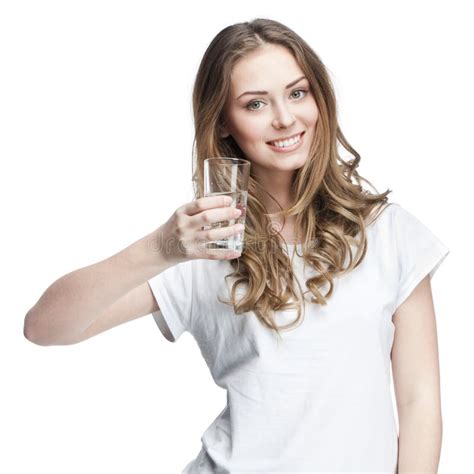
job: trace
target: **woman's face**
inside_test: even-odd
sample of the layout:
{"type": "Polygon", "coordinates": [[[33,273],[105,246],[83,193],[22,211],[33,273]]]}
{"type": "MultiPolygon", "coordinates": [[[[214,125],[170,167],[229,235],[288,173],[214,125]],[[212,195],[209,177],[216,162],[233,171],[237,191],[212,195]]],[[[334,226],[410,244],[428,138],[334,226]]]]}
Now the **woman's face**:
{"type": "Polygon", "coordinates": [[[307,158],[313,138],[318,117],[318,109],[308,81],[291,53],[285,47],[277,45],[266,45],[240,59],[234,66],[231,77],[231,89],[225,108],[225,122],[221,136],[225,137],[231,135],[247,158],[252,162],[252,174],[268,178],[269,173],[278,174],[291,172],[303,166],[307,158]],[[299,137],[302,132],[301,142],[286,149],[272,146],[268,142],[281,140],[290,137],[299,137]]]}

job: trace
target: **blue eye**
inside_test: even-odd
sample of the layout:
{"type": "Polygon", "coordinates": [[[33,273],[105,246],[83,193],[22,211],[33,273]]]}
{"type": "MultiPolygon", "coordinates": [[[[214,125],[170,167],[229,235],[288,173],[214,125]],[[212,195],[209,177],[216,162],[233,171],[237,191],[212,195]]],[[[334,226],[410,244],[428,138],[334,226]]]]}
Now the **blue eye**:
{"type": "MultiPolygon", "coordinates": [[[[259,100],[254,100],[247,104],[246,107],[247,109],[252,111],[256,111],[261,109],[261,107],[257,108],[253,108],[252,105],[254,104],[263,103],[263,101],[259,100]]],[[[297,92],[303,93],[304,95],[296,97],[296,99],[298,99],[302,98],[306,95],[308,91],[307,90],[299,89],[298,90],[294,90],[291,94],[292,95],[297,92]]]]}

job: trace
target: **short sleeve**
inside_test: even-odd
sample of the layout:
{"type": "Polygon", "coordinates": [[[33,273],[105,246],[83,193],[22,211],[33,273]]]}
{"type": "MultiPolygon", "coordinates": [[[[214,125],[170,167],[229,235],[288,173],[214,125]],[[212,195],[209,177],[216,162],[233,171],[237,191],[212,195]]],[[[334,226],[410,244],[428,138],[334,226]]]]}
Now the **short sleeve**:
{"type": "Polygon", "coordinates": [[[183,332],[189,331],[192,315],[192,302],[193,294],[192,271],[192,265],[193,261],[189,260],[170,267],[149,280],[148,283],[158,304],[159,310],[152,313],[154,319],[164,337],[171,342],[176,342],[183,332]]]}
{"type": "Polygon", "coordinates": [[[427,274],[432,279],[435,273],[450,251],[448,247],[429,229],[417,218],[398,204],[394,208],[393,222],[395,235],[399,277],[398,292],[395,309],[400,306],[427,274]]]}

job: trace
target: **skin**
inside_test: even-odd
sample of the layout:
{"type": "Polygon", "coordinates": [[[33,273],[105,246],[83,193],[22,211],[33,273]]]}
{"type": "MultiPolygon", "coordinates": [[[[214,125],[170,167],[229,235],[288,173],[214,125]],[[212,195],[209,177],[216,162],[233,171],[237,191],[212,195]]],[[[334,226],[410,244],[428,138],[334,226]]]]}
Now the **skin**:
{"type": "Polygon", "coordinates": [[[398,308],[392,318],[395,328],[395,333],[392,351],[392,369],[399,421],[399,446],[398,473],[436,473],[438,469],[442,437],[442,424],[439,363],[436,322],[435,312],[429,276],[426,276],[417,286],[406,300],[398,308]]]}
{"type": "MultiPolygon", "coordinates": [[[[231,86],[224,113],[225,123],[221,133],[222,137],[232,136],[252,165],[253,176],[279,202],[283,209],[287,209],[294,201],[291,195],[291,182],[295,171],[303,166],[307,159],[310,146],[313,139],[318,118],[318,108],[307,79],[302,80],[287,90],[287,85],[304,75],[291,52],[281,45],[266,45],[240,59],[235,65],[231,75],[231,86]],[[281,154],[272,150],[266,142],[294,135],[305,130],[303,146],[291,153],[281,154]],[[268,91],[268,94],[255,94],[238,97],[246,91],[268,91]]],[[[286,240],[293,240],[293,216],[286,219],[285,227],[279,230],[286,240]]],[[[280,210],[273,201],[269,200],[265,204],[271,213],[280,210]]]]}

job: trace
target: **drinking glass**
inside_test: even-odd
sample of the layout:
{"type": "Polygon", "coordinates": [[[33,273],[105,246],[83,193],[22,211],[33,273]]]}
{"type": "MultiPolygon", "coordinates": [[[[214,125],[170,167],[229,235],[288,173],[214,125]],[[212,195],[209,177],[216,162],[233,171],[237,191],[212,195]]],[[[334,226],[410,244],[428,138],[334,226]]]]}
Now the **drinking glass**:
{"type": "MultiPolygon", "coordinates": [[[[238,223],[245,225],[246,210],[248,191],[248,182],[250,171],[250,162],[242,159],[227,157],[218,157],[214,158],[209,158],[204,160],[204,196],[224,195],[232,197],[232,201],[231,206],[240,209],[242,212],[238,218],[214,223],[204,229],[225,227],[234,225],[238,223]]],[[[244,230],[240,233],[226,238],[206,243],[206,247],[210,249],[223,249],[232,250],[240,252],[243,250],[244,236],[244,230]]]]}

